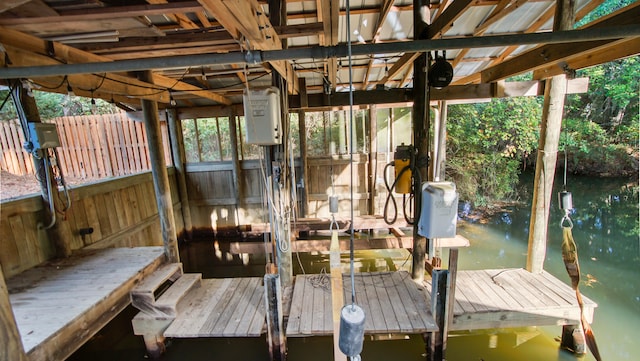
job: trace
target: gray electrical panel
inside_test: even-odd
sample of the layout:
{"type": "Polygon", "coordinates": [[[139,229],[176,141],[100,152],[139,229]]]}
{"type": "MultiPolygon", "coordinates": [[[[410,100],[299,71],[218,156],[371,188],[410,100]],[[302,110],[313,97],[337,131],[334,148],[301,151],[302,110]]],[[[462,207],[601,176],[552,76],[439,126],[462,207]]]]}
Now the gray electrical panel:
{"type": "Polygon", "coordinates": [[[31,141],[34,149],[42,149],[60,147],[60,142],[55,124],[48,123],[30,122],[29,124],[28,122],[31,141]]]}

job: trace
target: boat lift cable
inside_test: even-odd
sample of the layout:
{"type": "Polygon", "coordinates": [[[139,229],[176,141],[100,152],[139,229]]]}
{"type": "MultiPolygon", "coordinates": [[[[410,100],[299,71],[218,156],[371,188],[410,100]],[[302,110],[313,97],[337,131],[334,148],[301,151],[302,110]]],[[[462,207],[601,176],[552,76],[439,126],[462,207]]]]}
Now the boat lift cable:
{"type": "Polygon", "coordinates": [[[362,352],[364,338],[364,332],[365,314],[363,309],[355,304],[354,246],[354,191],[353,152],[354,148],[353,139],[354,132],[353,128],[353,88],[351,40],[350,5],[349,0],[346,0],[346,22],[347,34],[349,86],[349,112],[350,130],[349,134],[350,156],[350,261],[351,293],[351,305],[346,305],[340,310],[339,349],[353,361],[361,361],[360,353],[362,352]]]}

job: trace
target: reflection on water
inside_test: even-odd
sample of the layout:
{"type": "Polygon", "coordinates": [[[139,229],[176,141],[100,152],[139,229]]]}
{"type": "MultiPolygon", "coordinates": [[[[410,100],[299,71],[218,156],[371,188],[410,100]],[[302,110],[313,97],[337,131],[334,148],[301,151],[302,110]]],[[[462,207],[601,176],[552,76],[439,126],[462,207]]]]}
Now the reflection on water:
{"type": "MultiPolygon", "coordinates": [[[[640,270],[640,244],[638,218],[638,186],[629,187],[624,180],[596,180],[581,178],[570,180],[575,210],[571,216],[575,225],[573,233],[578,246],[582,273],[581,291],[598,303],[593,326],[601,353],[605,360],[618,361],[635,360],[640,352],[640,345],[635,336],[640,324],[640,282],[637,277],[640,270]]],[[[566,361],[577,359],[572,354],[559,350],[560,326],[511,330],[488,330],[472,335],[459,333],[450,338],[447,354],[448,361],[541,361],[566,361]]],[[[463,269],[525,267],[530,207],[522,205],[498,214],[486,224],[463,222],[458,231],[471,241],[471,247],[460,250],[459,267],[463,269]]],[[[268,348],[263,338],[255,339],[221,339],[173,340],[162,360],[268,360],[268,348]]],[[[235,257],[205,242],[194,243],[180,251],[186,272],[202,272],[204,277],[263,276],[265,256],[235,257]]],[[[136,311],[129,309],[70,360],[109,360],[140,361],[145,359],[142,338],[132,335],[130,321],[136,311]]],[[[419,335],[408,339],[377,341],[366,339],[362,356],[364,360],[424,360],[424,342],[419,335]]],[[[405,250],[355,252],[357,269],[363,272],[408,269],[411,263],[405,250]]],[[[332,341],[327,337],[288,339],[289,360],[332,360],[332,341]]],[[[545,269],[569,284],[560,253],[561,233],[559,226],[560,214],[553,203],[545,269]]],[[[328,254],[319,253],[294,255],[294,273],[319,273],[323,270],[328,271],[328,254]]],[[[523,204],[530,204],[531,195],[527,187],[531,180],[523,181],[523,204]]],[[[343,263],[346,272],[348,255],[343,254],[343,263]]],[[[582,360],[594,360],[590,354],[582,360]]]]}

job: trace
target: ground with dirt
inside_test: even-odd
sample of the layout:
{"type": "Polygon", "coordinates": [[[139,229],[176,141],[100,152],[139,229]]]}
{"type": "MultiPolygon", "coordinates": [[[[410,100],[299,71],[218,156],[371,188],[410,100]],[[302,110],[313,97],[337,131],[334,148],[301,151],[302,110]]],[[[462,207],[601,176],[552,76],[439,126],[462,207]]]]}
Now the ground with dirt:
{"type": "MultiPolygon", "coordinates": [[[[40,193],[40,186],[38,181],[34,175],[18,175],[2,170],[0,173],[0,200],[4,201],[10,199],[32,194],[40,193]]],[[[64,177],[68,185],[77,185],[91,181],[89,179],[71,178],[64,177]]]]}

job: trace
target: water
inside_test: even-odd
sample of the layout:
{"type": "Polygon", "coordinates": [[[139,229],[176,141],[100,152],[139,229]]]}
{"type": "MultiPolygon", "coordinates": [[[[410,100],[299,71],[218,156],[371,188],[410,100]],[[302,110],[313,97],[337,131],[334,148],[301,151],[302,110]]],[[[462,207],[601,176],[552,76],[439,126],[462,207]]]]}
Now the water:
{"type": "MultiPolygon", "coordinates": [[[[575,209],[571,216],[575,224],[573,234],[578,246],[583,281],[580,287],[584,295],[598,302],[593,327],[602,356],[607,361],[635,360],[639,358],[640,346],[635,333],[640,331],[640,282],[637,278],[640,270],[640,246],[637,184],[629,186],[627,180],[572,178],[569,184],[575,209]]],[[[471,247],[460,250],[459,269],[525,267],[526,260],[531,178],[522,181],[523,204],[498,213],[486,223],[463,222],[458,231],[471,241],[471,247]]],[[[488,330],[474,335],[459,333],[449,338],[447,360],[452,361],[530,361],[555,361],[576,360],[575,356],[559,349],[558,338],[562,330],[560,326],[511,330],[488,330]]],[[[173,340],[162,360],[268,360],[268,347],[263,337],[252,339],[219,339],[173,340]]],[[[132,335],[130,321],[137,311],[129,308],[69,360],[105,360],[146,361],[142,338],[132,335]]],[[[264,272],[265,256],[254,256],[244,259],[216,251],[212,243],[194,243],[181,251],[186,272],[202,272],[204,277],[261,276],[264,272]]],[[[419,335],[406,339],[377,341],[366,338],[362,360],[424,360],[424,342],[419,335]]],[[[288,339],[289,360],[332,360],[332,340],[328,337],[288,339]]],[[[359,271],[367,271],[407,268],[410,264],[405,251],[356,251],[359,271]]],[[[555,190],[545,269],[565,282],[569,282],[560,254],[561,232],[559,221],[561,217],[556,205],[555,190]]],[[[307,272],[316,273],[328,266],[328,254],[301,255],[300,261],[307,272]]],[[[295,272],[302,272],[294,255],[295,272]]],[[[581,360],[595,360],[590,354],[581,360]]]]}

